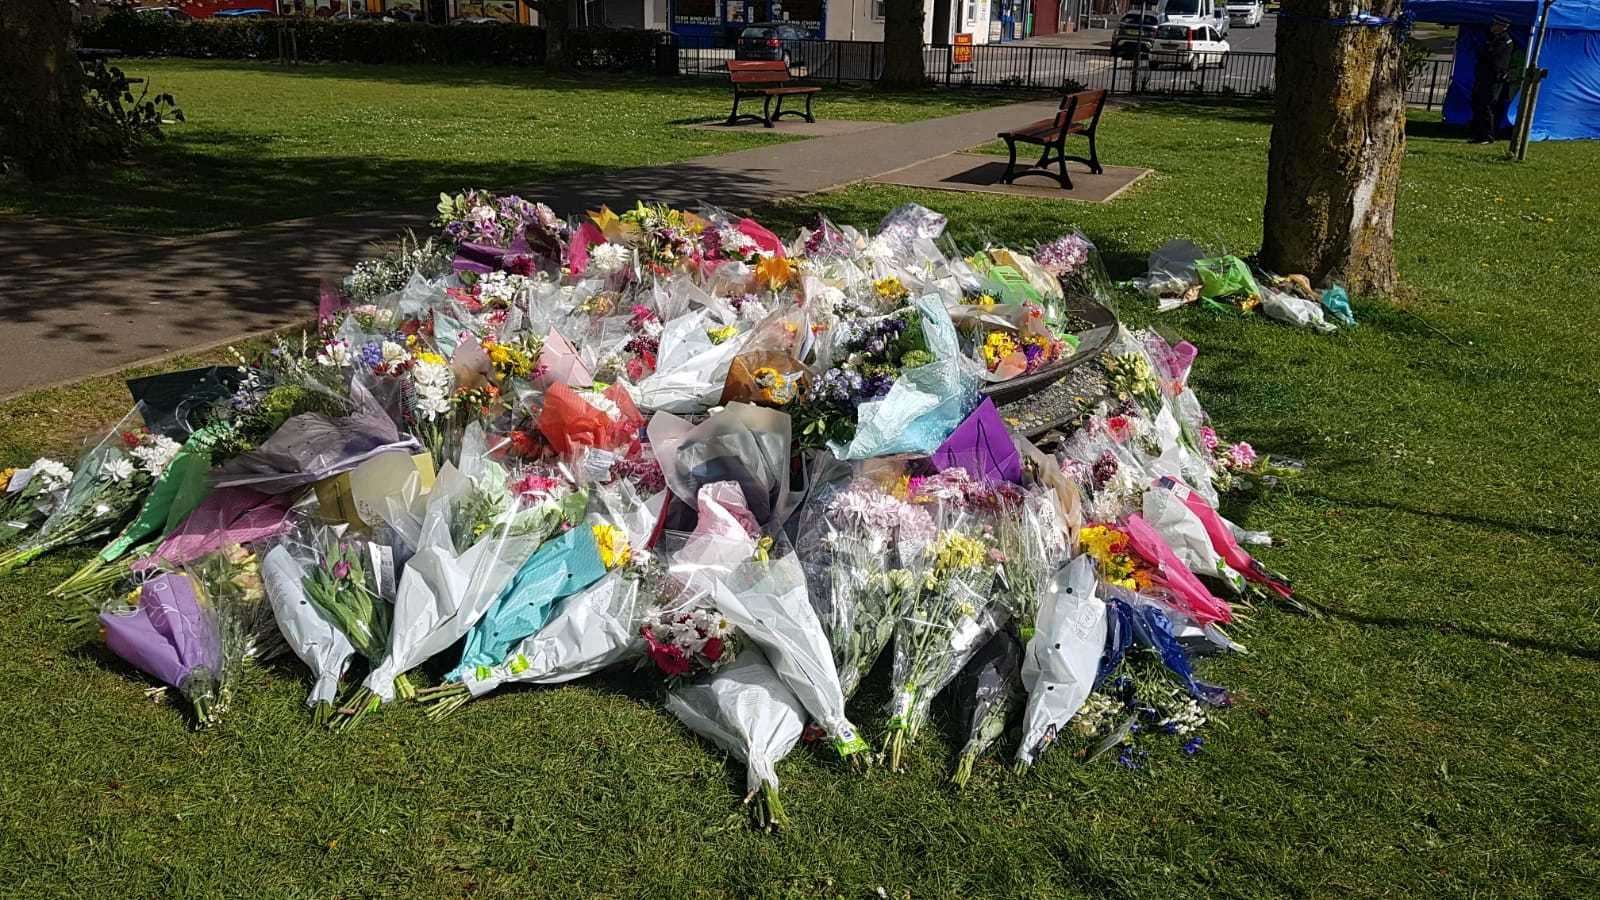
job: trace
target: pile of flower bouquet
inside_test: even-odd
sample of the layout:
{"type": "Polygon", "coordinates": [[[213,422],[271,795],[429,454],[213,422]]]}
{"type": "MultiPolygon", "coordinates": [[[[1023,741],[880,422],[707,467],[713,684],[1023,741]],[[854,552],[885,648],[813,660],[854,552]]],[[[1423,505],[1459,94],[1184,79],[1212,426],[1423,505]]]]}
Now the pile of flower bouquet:
{"type": "Polygon", "coordinates": [[[1291,591],[1243,548],[1266,542],[1218,515],[1219,493],[1286,472],[1245,445],[1220,442],[1186,380],[1195,348],[1127,331],[1098,359],[1112,392],[1049,454],[1013,431],[981,388],[1072,361],[1079,347],[1072,312],[1107,289],[1094,246],[1078,232],[1046,240],[1030,252],[997,246],[957,253],[938,214],[914,205],[895,210],[871,233],[820,220],[789,242],[747,217],[646,206],[564,221],[541,203],[476,191],[441,198],[437,234],[359,264],[341,286],[324,291],[317,330],[227,365],[131,381],[135,409],[69,468],[46,459],[4,476],[2,573],[66,545],[101,548],[56,589],[125,661],[183,696],[201,726],[223,719],[252,660],[291,651],[309,670],[308,708],[317,723],[341,730],[405,702],[437,720],[510,685],[559,684],[622,664],[659,679],[664,705],[690,729],[748,763],[748,803],[763,828],[784,822],[775,766],[803,740],[821,740],[852,767],[912,765],[941,698],[954,704],[957,782],[1000,745],[1022,767],[1059,739],[1135,766],[1164,732],[1195,753],[1207,713],[1228,694],[1196,676],[1193,656],[1241,649],[1225,632],[1237,603],[1291,591]],[[853,701],[878,670],[887,682],[887,707],[863,710],[853,701]]]}

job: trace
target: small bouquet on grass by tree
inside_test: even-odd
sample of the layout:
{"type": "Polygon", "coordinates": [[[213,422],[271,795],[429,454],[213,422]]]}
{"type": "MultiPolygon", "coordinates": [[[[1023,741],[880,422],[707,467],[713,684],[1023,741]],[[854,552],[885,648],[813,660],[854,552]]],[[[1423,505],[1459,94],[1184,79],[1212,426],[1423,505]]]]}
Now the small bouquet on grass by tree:
{"type": "MultiPolygon", "coordinates": [[[[67,495],[58,509],[48,517],[30,539],[0,555],[0,576],[6,575],[59,548],[105,536],[121,525],[136,509],[178,451],[179,445],[170,439],[144,430],[123,430],[121,425],[81,458],[67,495]]],[[[133,411],[122,424],[129,425],[137,410],[133,411]]]]}
{"type": "Polygon", "coordinates": [[[805,728],[805,708],[759,649],[752,646],[721,671],[674,684],[666,696],[665,706],[687,727],[747,765],[745,802],[755,827],[763,831],[777,831],[789,825],[779,795],[775,765],[797,745],[805,728]]]}
{"type": "Polygon", "coordinates": [[[42,457],[26,468],[0,472],[0,543],[6,542],[48,518],[62,503],[73,480],[72,470],[57,461],[42,457]]]}

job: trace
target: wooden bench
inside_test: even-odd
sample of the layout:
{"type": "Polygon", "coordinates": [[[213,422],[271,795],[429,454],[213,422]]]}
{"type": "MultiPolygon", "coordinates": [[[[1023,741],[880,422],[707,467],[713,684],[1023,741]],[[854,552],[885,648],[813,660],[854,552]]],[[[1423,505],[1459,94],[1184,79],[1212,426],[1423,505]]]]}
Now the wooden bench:
{"type": "Polygon", "coordinates": [[[1097,126],[1104,106],[1106,91],[1102,89],[1069,94],[1063,97],[1053,118],[1040,120],[1015,130],[999,133],[998,137],[1006,141],[1011,156],[1002,182],[1012,185],[1017,177],[1028,174],[1040,174],[1055,178],[1064,189],[1072,189],[1072,183],[1065,166],[1068,160],[1085,163],[1095,175],[1104,172],[1098,158],[1096,140],[1097,126]],[[1019,171],[1017,167],[1017,143],[1042,145],[1043,152],[1038,162],[1019,171]],[[1065,141],[1068,135],[1084,135],[1089,141],[1089,157],[1066,156],[1065,141]],[[1057,164],[1059,174],[1050,170],[1051,163],[1057,164]]]}
{"type": "Polygon", "coordinates": [[[730,126],[745,122],[760,122],[767,128],[773,128],[776,120],[785,114],[802,118],[808,122],[816,122],[812,112],[812,98],[821,87],[792,84],[793,79],[787,63],[781,60],[748,61],[728,61],[727,68],[734,91],[733,108],[725,124],[730,126]],[[763,115],[739,114],[740,101],[756,96],[763,96],[763,115]],[[806,99],[805,111],[783,110],[783,98],[803,94],[806,99]],[[775,109],[772,102],[775,97],[777,101],[775,109]]]}

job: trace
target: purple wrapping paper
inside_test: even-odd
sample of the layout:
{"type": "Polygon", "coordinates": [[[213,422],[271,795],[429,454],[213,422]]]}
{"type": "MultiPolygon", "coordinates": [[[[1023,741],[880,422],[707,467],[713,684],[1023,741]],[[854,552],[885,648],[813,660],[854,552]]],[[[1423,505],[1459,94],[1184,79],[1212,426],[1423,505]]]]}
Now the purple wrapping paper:
{"type": "Polygon", "coordinates": [[[214,621],[200,605],[192,583],[183,575],[163,575],[149,581],[142,588],[136,610],[127,614],[103,613],[100,618],[109,648],[128,663],[173,687],[180,688],[195,668],[204,668],[214,674],[220,672],[220,641],[214,621]]]}
{"type": "Polygon", "coordinates": [[[987,481],[1006,481],[1018,484],[1022,482],[1021,459],[1007,428],[992,399],[986,397],[979,406],[963,420],[931,457],[935,466],[941,470],[957,467],[963,468],[976,479],[987,481]]]}
{"type": "Polygon", "coordinates": [[[216,488],[248,486],[265,493],[282,494],[352,469],[373,456],[389,451],[415,452],[420,446],[415,438],[400,433],[397,426],[364,386],[355,382],[350,390],[354,408],[349,416],[334,418],[317,413],[304,413],[292,417],[256,449],[229,460],[213,475],[216,488]]]}
{"type": "Polygon", "coordinates": [[[166,537],[151,556],[134,564],[133,568],[137,571],[153,567],[159,562],[164,567],[181,566],[231,544],[248,544],[281,534],[290,527],[287,517],[295,499],[293,494],[267,494],[245,487],[218,488],[180,524],[179,528],[166,537]]]}
{"type": "Polygon", "coordinates": [[[502,248],[487,244],[468,242],[460,244],[453,262],[453,269],[457,272],[469,271],[481,274],[501,270],[509,259],[530,254],[531,249],[525,237],[518,235],[509,248],[502,248]]]}

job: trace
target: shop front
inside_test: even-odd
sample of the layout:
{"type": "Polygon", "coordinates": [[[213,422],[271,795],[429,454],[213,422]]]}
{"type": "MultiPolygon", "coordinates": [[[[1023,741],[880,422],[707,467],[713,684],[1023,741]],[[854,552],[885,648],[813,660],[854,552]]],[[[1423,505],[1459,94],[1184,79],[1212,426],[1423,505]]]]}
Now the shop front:
{"type": "Polygon", "coordinates": [[[821,39],[825,33],[826,18],[826,0],[669,0],[670,31],[690,41],[731,45],[732,40],[747,26],[758,23],[787,22],[804,30],[810,37],[821,39]]]}

